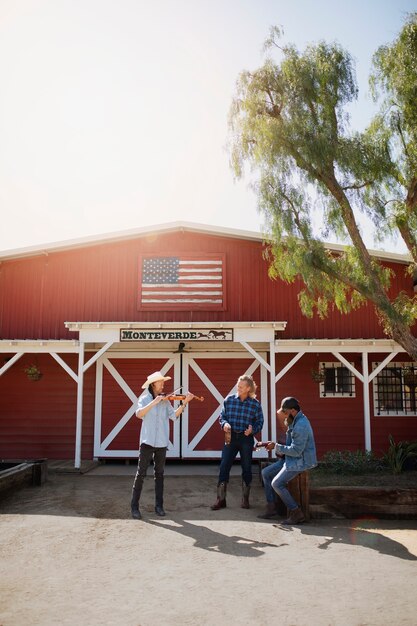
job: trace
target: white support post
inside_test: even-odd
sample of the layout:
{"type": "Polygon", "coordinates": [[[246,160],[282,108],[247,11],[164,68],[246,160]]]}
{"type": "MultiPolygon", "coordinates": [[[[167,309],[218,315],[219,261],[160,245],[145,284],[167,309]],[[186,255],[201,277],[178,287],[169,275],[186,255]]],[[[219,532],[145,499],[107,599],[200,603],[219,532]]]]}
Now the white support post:
{"type": "Polygon", "coordinates": [[[99,358],[96,362],[96,371],[95,394],[95,408],[94,431],[94,457],[95,461],[100,455],[101,447],[101,437],[102,415],[102,400],[103,366],[103,358],[99,358]]]}
{"type": "MultiPolygon", "coordinates": [[[[268,420],[269,409],[268,394],[268,371],[265,367],[261,366],[260,370],[261,388],[261,404],[263,411],[264,418],[264,422],[262,430],[260,434],[262,440],[270,440],[268,420]]],[[[267,452],[264,448],[260,450],[261,453],[259,457],[267,456],[267,452]]]]}
{"type": "Polygon", "coordinates": [[[81,465],[81,450],[82,428],[82,418],[83,396],[83,385],[84,373],[83,369],[84,361],[84,343],[80,342],[79,348],[78,371],[77,400],[76,428],[75,447],[75,463],[74,465],[76,469],[80,469],[81,465]]]}
{"type": "Polygon", "coordinates": [[[276,435],[277,437],[276,428],[276,386],[275,363],[276,358],[275,349],[275,344],[273,340],[270,343],[270,400],[271,422],[271,441],[276,441],[276,435]]]}
{"type": "Polygon", "coordinates": [[[364,417],[365,444],[365,448],[367,452],[372,450],[371,441],[371,433],[370,410],[369,385],[369,374],[368,355],[365,351],[362,354],[363,388],[364,417]]]}

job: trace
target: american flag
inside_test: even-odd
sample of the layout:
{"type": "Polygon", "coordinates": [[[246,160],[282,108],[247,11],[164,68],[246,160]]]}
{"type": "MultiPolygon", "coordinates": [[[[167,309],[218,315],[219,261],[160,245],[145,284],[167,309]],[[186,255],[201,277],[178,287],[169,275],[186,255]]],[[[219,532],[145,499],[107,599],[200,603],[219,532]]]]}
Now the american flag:
{"type": "Polygon", "coordinates": [[[223,306],[223,279],[224,265],[222,257],[201,257],[143,257],[142,262],[141,297],[140,301],[142,305],[150,306],[169,305],[173,306],[178,305],[210,305],[223,306]]]}

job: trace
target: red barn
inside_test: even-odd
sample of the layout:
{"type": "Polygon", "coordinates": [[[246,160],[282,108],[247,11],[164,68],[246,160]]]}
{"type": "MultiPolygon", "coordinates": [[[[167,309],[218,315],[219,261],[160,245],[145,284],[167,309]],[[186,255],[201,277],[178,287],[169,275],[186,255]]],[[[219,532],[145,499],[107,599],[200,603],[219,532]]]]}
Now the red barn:
{"type": "MultiPolygon", "coordinates": [[[[74,458],[78,468],[82,459],[137,457],[140,422],[133,415],[145,376],[157,369],[172,377],[172,390],[180,387],[204,398],[204,402],[192,402],[171,431],[171,458],[219,458],[222,438],[217,419],[223,398],[231,392],[240,373],[253,373],[266,418],[262,439],[276,439],[276,403],[285,395],[296,395],[314,427],[319,455],[330,449],[372,449],[379,453],[387,447],[389,433],[397,440],[417,438],[417,372],[400,345],[384,337],[372,306],[366,306],[346,316],[334,312],[325,320],[304,318],[296,300],[300,285],[270,280],[260,234],[187,223],[176,223],[117,234],[7,252],[0,255],[0,458],[47,457],[51,459],[74,458]]],[[[406,258],[399,254],[376,253],[394,272],[392,290],[413,293],[412,280],[405,274],[406,258]]]]}

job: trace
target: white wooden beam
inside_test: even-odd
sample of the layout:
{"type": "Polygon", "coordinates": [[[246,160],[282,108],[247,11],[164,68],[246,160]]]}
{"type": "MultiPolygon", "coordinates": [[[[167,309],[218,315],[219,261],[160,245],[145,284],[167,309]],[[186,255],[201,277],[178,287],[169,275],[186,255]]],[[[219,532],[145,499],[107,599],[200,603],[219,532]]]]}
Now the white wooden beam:
{"type": "Polygon", "coordinates": [[[83,369],[84,353],[84,344],[80,343],[79,349],[78,370],[77,399],[76,427],[75,448],[75,468],[78,469],[81,467],[81,453],[82,431],[82,419],[83,397],[83,391],[84,373],[83,369]]]}
{"type": "Polygon", "coordinates": [[[96,362],[96,373],[95,396],[95,407],[94,430],[94,457],[96,458],[100,456],[101,448],[101,437],[102,415],[102,396],[103,374],[103,356],[96,362]]]}
{"type": "Polygon", "coordinates": [[[270,398],[271,424],[271,441],[276,441],[276,432],[277,434],[276,425],[276,386],[275,363],[276,356],[275,358],[274,342],[270,342],[270,398]]]}
{"type": "Polygon", "coordinates": [[[78,381],[78,377],[77,375],[59,355],[54,352],[50,352],[51,355],[58,363],[71,377],[77,384],[78,381]]]}
{"type": "Polygon", "coordinates": [[[92,365],[112,346],[114,342],[113,341],[109,341],[83,365],[83,372],[84,372],[92,365]]]}
{"type": "Polygon", "coordinates": [[[369,376],[369,381],[371,382],[381,371],[381,370],[385,368],[388,363],[398,355],[398,354],[397,350],[388,355],[372,372],[369,376]]]}
{"type": "Polygon", "coordinates": [[[337,359],[345,365],[354,375],[356,377],[363,383],[364,382],[364,378],[362,374],[342,355],[338,352],[335,351],[331,353],[335,356],[336,360],[337,359]]]}
{"type": "Polygon", "coordinates": [[[275,377],[275,383],[277,383],[295,364],[304,354],[306,352],[299,352],[289,361],[284,368],[282,368],[275,377]]]}
{"type": "Polygon", "coordinates": [[[370,404],[369,389],[369,372],[368,357],[367,353],[362,353],[362,365],[363,375],[362,379],[363,385],[363,396],[364,418],[365,447],[367,451],[372,451],[371,434],[370,404]]]}
{"type": "Polygon", "coordinates": [[[255,359],[259,361],[267,371],[270,371],[270,366],[264,358],[258,353],[245,341],[241,340],[240,342],[243,347],[254,356],[255,359]]]}
{"type": "Polygon", "coordinates": [[[20,352],[13,355],[0,369],[0,376],[4,374],[9,368],[11,368],[14,363],[22,357],[24,353],[20,352]]]}

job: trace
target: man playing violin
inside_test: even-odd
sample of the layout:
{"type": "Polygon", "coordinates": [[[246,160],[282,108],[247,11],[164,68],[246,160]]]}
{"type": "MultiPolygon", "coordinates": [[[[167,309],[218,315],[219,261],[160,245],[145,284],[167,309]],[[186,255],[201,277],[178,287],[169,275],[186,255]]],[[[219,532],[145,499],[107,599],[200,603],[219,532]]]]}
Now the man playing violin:
{"type": "Polygon", "coordinates": [[[160,516],[165,516],[163,505],[164,472],[167,448],[169,444],[169,419],[175,420],[179,417],[188,403],[194,398],[193,394],[189,393],[181,398],[184,402],[175,410],[169,401],[175,396],[164,396],[163,391],[165,381],[170,380],[170,376],[164,376],[159,372],[155,372],[149,375],[142,387],[144,391],[139,398],[136,416],[142,420],[138,465],[132,490],[131,503],[131,513],[133,518],[139,521],[142,517],[139,508],[139,504],[143,483],[150,463],[153,458],[154,465],[155,497],[155,513],[160,516]]]}

